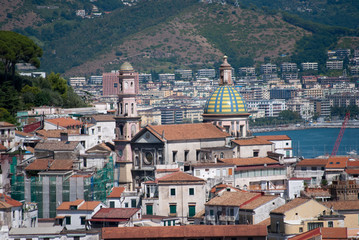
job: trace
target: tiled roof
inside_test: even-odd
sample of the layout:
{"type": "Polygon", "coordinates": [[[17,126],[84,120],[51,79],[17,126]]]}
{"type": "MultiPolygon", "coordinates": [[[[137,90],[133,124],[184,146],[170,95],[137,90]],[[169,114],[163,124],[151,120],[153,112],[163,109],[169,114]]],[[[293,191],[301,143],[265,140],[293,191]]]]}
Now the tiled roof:
{"type": "Polygon", "coordinates": [[[177,183],[192,182],[203,183],[206,181],[200,178],[196,177],[180,171],[179,172],[175,172],[171,174],[166,175],[156,180],[160,185],[161,183],[166,184],[170,183],[173,184],[177,183]]]}
{"type": "Polygon", "coordinates": [[[90,210],[94,210],[100,203],[101,205],[101,201],[86,201],[77,209],[80,210],[85,210],[89,211],[90,210]]]}
{"type": "Polygon", "coordinates": [[[48,168],[54,160],[52,159],[36,159],[26,167],[25,170],[30,171],[39,171],[48,169],[48,168]]]}
{"type": "Polygon", "coordinates": [[[15,125],[4,121],[0,121],[0,128],[6,127],[7,128],[11,127],[15,128],[16,126],[15,125]]]}
{"type": "Polygon", "coordinates": [[[35,135],[31,133],[26,133],[21,131],[15,130],[15,134],[19,136],[26,137],[31,137],[35,135]]]}
{"type": "Polygon", "coordinates": [[[97,122],[113,122],[115,121],[114,116],[115,115],[93,115],[92,118],[97,122]]]}
{"type": "Polygon", "coordinates": [[[291,138],[289,136],[285,135],[264,135],[262,136],[256,136],[263,139],[264,139],[268,141],[274,141],[287,140],[291,140],[291,138]]]}
{"type": "Polygon", "coordinates": [[[311,199],[300,198],[296,198],[291,201],[283,205],[278,208],[271,211],[271,213],[283,214],[288,211],[297,207],[311,200],[311,199]]]}
{"type": "Polygon", "coordinates": [[[128,239],[148,239],[155,238],[153,239],[165,238],[169,239],[182,238],[198,238],[209,237],[213,238],[222,237],[267,237],[267,227],[263,225],[185,225],[183,226],[170,226],[148,227],[135,228],[133,227],[124,227],[120,228],[116,227],[110,227],[102,228],[102,239],[117,239],[120,237],[128,239]]]}
{"type": "Polygon", "coordinates": [[[269,216],[268,218],[267,218],[264,220],[256,224],[257,225],[262,225],[269,226],[271,224],[271,220],[269,216]]]}
{"type": "Polygon", "coordinates": [[[8,209],[12,207],[13,206],[5,202],[0,200],[0,209],[8,209]]]}
{"type": "Polygon", "coordinates": [[[139,208],[101,208],[92,218],[92,220],[101,219],[128,219],[130,218],[140,210],[139,208]]]}
{"type": "Polygon", "coordinates": [[[305,196],[312,198],[319,197],[325,197],[330,198],[331,196],[328,189],[318,188],[307,188],[306,190],[301,192],[301,195],[302,193],[304,197],[305,196]]]}
{"type": "Polygon", "coordinates": [[[22,206],[22,203],[18,201],[13,199],[5,194],[1,193],[0,194],[0,200],[5,202],[10,205],[14,207],[17,207],[22,206]]]}
{"type": "Polygon", "coordinates": [[[322,204],[328,207],[329,208],[333,207],[334,211],[347,210],[354,210],[359,211],[359,200],[343,200],[339,201],[333,201],[323,202],[322,204]]]}
{"type": "Polygon", "coordinates": [[[59,206],[58,206],[57,210],[70,210],[70,207],[73,206],[77,206],[77,210],[87,210],[85,211],[93,210],[102,202],[98,201],[85,201],[81,199],[79,199],[74,201],[68,202],[64,202],[59,206]]]}
{"type": "Polygon", "coordinates": [[[224,192],[221,196],[217,196],[212,199],[205,204],[205,205],[210,206],[214,206],[212,205],[219,206],[240,206],[245,203],[246,203],[254,198],[260,197],[261,195],[260,193],[240,192],[224,192]]]}
{"type": "Polygon", "coordinates": [[[220,159],[221,162],[229,163],[234,164],[237,166],[251,166],[255,165],[274,164],[278,164],[278,161],[275,160],[268,157],[257,157],[255,158],[240,158],[224,159],[220,159]]]}
{"type": "Polygon", "coordinates": [[[243,139],[233,140],[232,142],[238,145],[243,146],[261,145],[272,145],[273,143],[260,137],[255,137],[253,138],[247,139],[243,139]]]}
{"type": "Polygon", "coordinates": [[[327,164],[328,160],[329,159],[322,159],[317,158],[313,159],[305,159],[301,160],[298,164],[297,162],[297,166],[323,166],[323,167],[327,164]]]}
{"type": "Polygon", "coordinates": [[[290,238],[287,240],[303,240],[320,239],[324,240],[335,239],[335,240],[348,239],[347,228],[340,228],[334,227],[336,228],[316,228],[312,230],[305,232],[290,238]]]}
{"type": "Polygon", "coordinates": [[[264,204],[269,202],[279,197],[277,196],[262,196],[260,197],[255,199],[241,206],[241,209],[244,209],[253,210],[263,205],[264,204]]]}
{"type": "Polygon", "coordinates": [[[152,125],[145,127],[150,131],[162,140],[165,139],[170,141],[175,140],[188,140],[201,139],[224,138],[229,136],[229,134],[222,131],[212,124],[210,123],[198,123],[196,124],[187,124],[165,125],[155,125],[157,126],[152,125]]]}
{"type": "Polygon", "coordinates": [[[346,169],[345,172],[350,175],[354,175],[359,174],[359,169],[346,169]]]}
{"type": "Polygon", "coordinates": [[[113,187],[111,193],[106,197],[109,198],[120,198],[122,193],[126,190],[125,189],[124,187],[113,187]]]}
{"type": "Polygon", "coordinates": [[[180,168],[176,168],[172,169],[156,169],[155,171],[160,173],[161,171],[161,173],[166,172],[176,172],[180,171],[180,168]]]}
{"type": "Polygon", "coordinates": [[[82,126],[83,124],[83,123],[77,120],[70,118],[56,118],[54,119],[48,119],[44,120],[55,125],[57,125],[66,128],[72,126],[82,126]]]}
{"type": "Polygon", "coordinates": [[[213,187],[212,188],[210,191],[210,192],[215,193],[217,193],[222,190],[225,189],[229,188],[234,190],[235,191],[244,191],[239,189],[238,189],[232,186],[224,184],[219,184],[213,187]]]}
{"type": "Polygon", "coordinates": [[[30,171],[37,171],[50,170],[55,171],[72,170],[73,168],[73,161],[71,160],[62,160],[44,159],[36,159],[25,168],[25,170],[30,171]]]}
{"type": "Polygon", "coordinates": [[[348,160],[347,163],[347,167],[350,168],[352,167],[353,168],[359,167],[359,160],[355,159],[356,160],[348,160]]]}
{"type": "Polygon", "coordinates": [[[30,153],[34,153],[35,151],[33,147],[27,146],[26,145],[26,150],[30,152],[30,153]]]}
{"type": "Polygon", "coordinates": [[[73,151],[79,144],[79,142],[77,141],[66,142],[64,141],[44,141],[46,142],[41,142],[36,145],[35,147],[35,151],[37,150],[41,150],[58,151],[62,151],[60,150],[67,151],[73,151]]]}
{"type": "Polygon", "coordinates": [[[199,168],[200,167],[206,168],[217,167],[232,167],[236,164],[233,163],[219,162],[215,163],[198,163],[190,165],[194,168],[197,167],[199,168]]]}
{"type": "Polygon", "coordinates": [[[80,134],[78,129],[71,129],[67,130],[61,129],[45,130],[43,129],[41,130],[37,130],[36,133],[37,135],[48,138],[59,138],[61,137],[61,133],[68,133],[68,135],[80,135],[80,134]]]}
{"type": "Polygon", "coordinates": [[[204,209],[200,211],[193,216],[193,218],[203,218],[205,215],[205,209],[204,209]]]}
{"type": "Polygon", "coordinates": [[[97,145],[87,150],[86,149],[86,153],[90,153],[103,152],[110,152],[112,151],[111,148],[106,145],[106,143],[101,143],[97,145]]]}
{"type": "Polygon", "coordinates": [[[342,169],[346,167],[347,166],[347,162],[349,158],[347,157],[330,157],[325,167],[327,168],[325,169],[335,169],[340,168],[342,169]]]}
{"type": "Polygon", "coordinates": [[[79,206],[80,204],[84,202],[84,200],[80,199],[77,200],[69,202],[62,202],[61,205],[60,204],[57,208],[57,210],[69,210],[70,208],[70,206],[79,206]]]}

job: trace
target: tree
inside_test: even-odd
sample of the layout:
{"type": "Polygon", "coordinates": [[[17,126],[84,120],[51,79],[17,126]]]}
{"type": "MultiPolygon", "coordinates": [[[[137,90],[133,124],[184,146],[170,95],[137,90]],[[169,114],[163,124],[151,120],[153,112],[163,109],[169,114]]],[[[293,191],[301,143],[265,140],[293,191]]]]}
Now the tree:
{"type": "Polygon", "coordinates": [[[38,68],[40,65],[40,61],[39,59],[42,55],[42,49],[38,46],[30,39],[27,37],[17,33],[9,31],[0,31],[0,58],[4,64],[5,78],[5,82],[7,79],[7,75],[10,71],[12,75],[12,79],[14,79],[15,71],[15,65],[18,63],[29,63],[38,68]]]}
{"type": "Polygon", "coordinates": [[[294,111],[286,110],[279,112],[279,117],[285,120],[300,120],[301,118],[300,114],[294,111]]]}

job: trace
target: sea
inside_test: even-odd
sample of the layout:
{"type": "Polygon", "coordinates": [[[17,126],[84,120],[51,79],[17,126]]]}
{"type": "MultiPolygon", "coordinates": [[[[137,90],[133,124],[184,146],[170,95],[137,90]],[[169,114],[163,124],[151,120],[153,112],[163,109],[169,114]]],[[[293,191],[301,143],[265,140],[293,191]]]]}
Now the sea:
{"type": "MultiPolygon", "coordinates": [[[[320,156],[326,155],[330,155],[333,149],[341,128],[313,128],[315,129],[293,130],[283,131],[263,132],[253,133],[257,136],[264,135],[288,135],[292,140],[293,155],[299,157],[310,158],[314,158],[320,156]]],[[[359,128],[346,128],[336,155],[347,155],[356,151],[359,154],[359,128]]]]}

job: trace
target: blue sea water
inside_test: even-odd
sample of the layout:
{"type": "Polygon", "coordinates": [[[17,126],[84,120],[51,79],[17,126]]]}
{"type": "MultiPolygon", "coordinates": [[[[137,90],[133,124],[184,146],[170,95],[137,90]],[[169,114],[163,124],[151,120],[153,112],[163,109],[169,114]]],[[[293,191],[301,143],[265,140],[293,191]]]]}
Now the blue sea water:
{"type": "MultiPolygon", "coordinates": [[[[294,130],[257,133],[253,134],[258,136],[263,135],[288,135],[292,139],[293,155],[298,156],[302,156],[305,158],[314,158],[321,155],[331,154],[333,148],[335,144],[337,138],[341,128],[315,128],[317,129],[294,130]]],[[[347,155],[347,153],[354,150],[359,153],[359,128],[346,128],[341,143],[338,150],[337,155],[347,155]]]]}

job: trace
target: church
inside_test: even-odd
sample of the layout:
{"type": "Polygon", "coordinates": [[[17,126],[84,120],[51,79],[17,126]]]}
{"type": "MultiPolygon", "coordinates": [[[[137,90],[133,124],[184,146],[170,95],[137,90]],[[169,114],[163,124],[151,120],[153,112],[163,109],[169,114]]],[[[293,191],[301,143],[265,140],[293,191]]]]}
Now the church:
{"type": "MultiPolygon", "coordinates": [[[[268,152],[275,153],[277,149],[275,143],[265,139],[252,136],[249,131],[248,122],[249,115],[245,101],[235,88],[232,79],[232,68],[225,55],[220,70],[219,85],[206,102],[203,117],[203,123],[164,125],[148,125],[140,130],[140,118],[137,113],[136,97],[139,88],[138,75],[127,61],[121,67],[119,73],[118,111],[116,117],[116,137],[115,144],[118,157],[117,165],[119,165],[120,173],[119,185],[132,189],[140,187],[143,182],[155,179],[158,171],[166,172],[175,169],[190,173],[194,166],[205,164],[210,164],[214,166],[223,159],[228,159],[262,157],[267,157],[268,152]]],[[[279,159],[283,154],[278,153],[274,156],[279,159]]],[[[291,142],[286,146],[291,149],[291,142]]]]}

